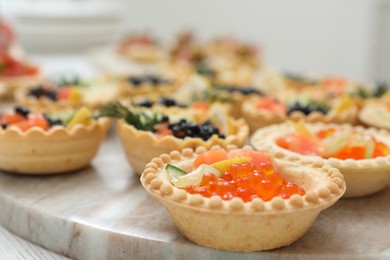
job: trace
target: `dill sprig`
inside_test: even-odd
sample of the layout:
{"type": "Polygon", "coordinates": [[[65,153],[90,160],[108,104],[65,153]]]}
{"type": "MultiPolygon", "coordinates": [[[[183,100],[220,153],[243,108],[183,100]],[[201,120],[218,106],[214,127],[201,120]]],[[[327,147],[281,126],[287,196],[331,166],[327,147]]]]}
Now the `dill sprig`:
{"type": "Polygon", "coordinates": [[[364,99],[370,98],[372,95],[371,90],[364,86],[358,86],[356,90],[350,94],[353,96],[354,96],[364,99]]]}
{"type": "Polygon", "coordinates": [[[123,119],[129,124],[135,127],[136,129],[141,130],[155,132],[154,126],[159,123],[163,122],[163,117],[161,114],[154,112],[150,113],[146,113],[141,111],[134,111],[125,106],[118,102],[114,103],[108,104],[100,108],[99,111],[101,117],[107,117],[114,118],[123,119]]]}

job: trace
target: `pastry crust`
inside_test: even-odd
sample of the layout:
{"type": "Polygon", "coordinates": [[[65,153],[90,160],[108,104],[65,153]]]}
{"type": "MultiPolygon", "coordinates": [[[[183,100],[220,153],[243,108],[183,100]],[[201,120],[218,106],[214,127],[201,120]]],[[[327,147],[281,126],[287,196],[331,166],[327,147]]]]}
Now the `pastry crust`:
{"type": "MultiPolygon", "coordinates": [[[[258,198],[245,203],[239,198],[234,198],[229,201],[223,200],[219,195],[208,198],[204,197],[199,194],[191,194],[174,186],[169,182],[165,168],[167,163],[178,165],[184,169],[193,162],[197,155],[207,151],[205,147],[198,147],[195,151],[188,148],[181,151],[174,151],[168,154],[163,154],[149,162],[141,177],[141,183],[150,195],[162,203],[167,209],[180,232],[190,240],[200,245],[224,250],[239,251],[256,251],[272,249],[288,245],[296,241],[308,230],[320,211],[330,206],[338,200],[345,191],[345,183],[342,176],[337,169],[324,164],[318,161],[276,161],[277,166],[286,179],[294,182],[301,186],[306,192],[305,196],[295,195],[288,199],[276,197],[266,202],[258,198]]],[[[231,145],[228,149],[234,149],[231,145]]]]}
{"type": "MultiPolygon", "coordinates": [[[[356,197],[362,197],[376,193],[387,187],[390,182],[390,155],[383,157],[378,157],[371,159],[358,160],[350,159],[344,160],[333,158],[326,159],[318,156],[314,156],[302,155],[280,147],[275,143],[277,139],[293,131],[291,126],[288,123],[272,126],[258,130],[250,139],[250,143],[256,149],[266,151],[273,155],[276,159],[291,161],[297,160],[318,161],[319,163],[328,164],[340,170],[344,177],[347,184],[347,190],[343,197],[349,198],[356,197]]],[[[390,146],[390,133],[384,130],[379,130],[372,128],[366,129],[359,126],[353,126],[346,124],[341,125],[318,123],[316,124],[304,124],[308,129],[314,131],[329,127],[342,127],[348,129],[352,129],[372,135],[378,140],[390,146]]]]}
{"type": "Polygon", "coordinates": [[[263,109],[257,109],[255,106],[258,100],[259,99],[251,99],[242,104],[242,114],[244,118],[248,123],[250,127],[252,133],[261,128],[275,124],[283,123],[288,120],[295,121],[300,121],[302,120],[306,122],[315,123],[319,122],[343,124],[344,123],[355,124],[357,116],[357,106],[352,106],[347,108],[341,112],[336,112],[332,110],[325,114],[316,111],[311,113],[307,115],[299,111],[294,112],[289,115],[283,113],[279,111],[273,112],[263,109]]]}
{"type": "Polygon", "coordinates": [[[24,89],[28,87],[29,86],[37,84],[41,82],[43,77],[40,73],[39,74],[32,76],[24,76],[12,77],[0,76],[0,82],[4,84],[6,86],[7,94],[8,96],[12,97],[15,92],[19,89],[24,89]]]}
{"type": "Polygon", "coordinates": [[[161,95],[173,93],[178,87],[177,83],[171,82],[172,83],[156,86],[154,86],[150,84],[143,84],[140,86],[134,87],[129,84],[125,79],[124,81],[120,82],[119,85],[120,92],[120,96],[125,97],[132,97],[142,95],[149,95],[147,94],[157,95],[155,94],[161,95]]]}
{"type": "Polygon", "coordinates": [[[390,130],[390,112],[389,112],[384,104],[380,102],[370,102],[365,104],[361,110],[358,115],[358,120],[365,125],[368,126],[390,130]]]}
{"type": "Polygon", "coordinates": [[[144,169],[146,164],[152,159],[164,153],[168,153],[174,150],[181,150],[185,148],[195,148],[201,146],[210,147],[214,145],[220,145],[224,147],[231,144],[241,147],[245,145],[249,136],[249,127],[242,118],[238,120],[231,120],[235,135],[229,135],[224,139],[218,138],[218,135],[213,135],[209,140],[205,141],[199,138],[192,138],[188,137],[181,139],[171,136],[158,137],[152,132],[138,130],[132,126],[127,124],[124,120],[119,120],[117,128],[123,146],[125,150],[127,159],[132,167],[135,173],[140,175],[144,169]]]}
{"type": "Polygon", "coordinates": [[[102,118],[92,122],[89,126],[77,125],[70,130],[60,126],[56,126],[46,131],[37,127],[32,128],[24,132],[17,128],[12,126],[4,130],[0,130],[0,169],[17,174],[43,174],[48,175],[62,173],[77,170],[88,166],[93,157],[95,156],[109,126],[111,120],[102,118]]]}

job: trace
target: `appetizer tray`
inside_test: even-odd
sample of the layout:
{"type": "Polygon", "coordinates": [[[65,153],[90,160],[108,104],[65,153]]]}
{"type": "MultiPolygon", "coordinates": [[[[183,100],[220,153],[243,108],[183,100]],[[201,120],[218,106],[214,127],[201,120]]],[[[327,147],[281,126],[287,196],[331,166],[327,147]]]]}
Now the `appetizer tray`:
{"type": "MultiPolygon", "coordinates": [[[[199,246],[189,241],[180,234],[162,205],[152,199],[142,188],[138,176],[134,175],[126,160],[115,129],[111,129],[97,156],[90,167],[78,172],[53,176],[23,176],[0,172],[0,223],[10,231],[28,240],[60,254],[77,259],[241,259],[277,259],[281,257],[304,258],[318,257],[331,259],[348,257],[365,259],[390,257],[390,192],[389,188],[375,195],[361,199],[342,199],[332,207],[322,212],[310,229],[300,240],[290,246],[270,251],[246,253],[219,251],[199,246]]],[[[138,150],[143,147],[133,147],[138,150]]]]}

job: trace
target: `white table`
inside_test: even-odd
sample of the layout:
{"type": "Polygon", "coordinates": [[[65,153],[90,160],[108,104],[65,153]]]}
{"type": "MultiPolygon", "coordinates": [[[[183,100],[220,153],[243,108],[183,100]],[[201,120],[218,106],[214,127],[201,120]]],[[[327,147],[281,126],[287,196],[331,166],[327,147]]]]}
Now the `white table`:
{"type": "Polygon", "coordinates": [[[8,259],[12,260],[17,259],[33,259],[31,260],[40,259],[44,259],[63,260],[70,259],[47,250],[41,247],[31,243],[11,233],[5,229],[0,225],[0,259],[8,260],[8,259]]]}

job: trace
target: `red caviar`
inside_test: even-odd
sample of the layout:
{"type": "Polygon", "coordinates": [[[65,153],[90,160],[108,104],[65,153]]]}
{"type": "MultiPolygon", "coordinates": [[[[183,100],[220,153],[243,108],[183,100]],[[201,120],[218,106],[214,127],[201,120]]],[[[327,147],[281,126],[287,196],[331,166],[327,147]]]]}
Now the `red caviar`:
{"type": "Polygon", "coordinates": [[[225,200],[229,200],[235,197],[241,198],[245,203],[255,198],[260,198],[266,201],[268,201],[277,196],[287,199],[294,194],[302,195],[306,194],[304,190],[294,183],[288,181],[270,164],[258,165],[251,162],[240,164],[233,164],[219,179],[212,173],[205,173],[199,186],[190,185],[185,188],[186,191],[193,194],[200,194],[206,197],[210,197],[215,195],[220,196],[225,200]]]}
{"type": "Polygon", "coordinates": [[[0,117],[0,121],[2,128],[5,128],[13,126],[18,128],[23,131],[27,131],[29,129],[33,127],[38,127],[44,129],[42,130],[47,130],[51,127],[48,121],[44,116],[43,114],[39,113],[34,114],[32,113],[28,113],[30,114],[24,116],[19,113],[12,112],[4,114],[0,117]]]}
{"type": "Polygon", "coordinates": [[[255,104],[256,109],[265,110],[267,110],[273,112],[278,111],[284,114],[288,113],[287,112],[287,107],[279,102],[275,99],[270,97],[264,97],[266,98],[262,98],[255,104]]]}
{"type": "Polygon", "coordinates": [[[329,128],[318,131],[315,136],[312,137],[298,132],[291,133],[284,137],[277,139],[276,143],[281,147],[294,152],[305,155],[314,155],[321,156],[325,158],[335,158],[343,160],[349,159],[353,159],[357,160],[374,158],[382,156],[386,156],[390,154],[390,148],[384,143],[377,140],[372,136],[365,136],[365,140],[373,143],[373,147],[369,148],[367,143],[353,144],[354,138],[360,138],[362,137],[354,137],[359,134],[353,131],[350,132],[347,137],[343,137],[336,140],[332,146],[347,143],[334,153],[326,156],[324,156],[326,149],[323,142],[324,140],[333,138],[340,130],[333,128],[329,128]],[[374,149],[371,154],[369,149],[374,149]],[[349,139],[343,140],[346,138],[351,138],[349,139]]]}

